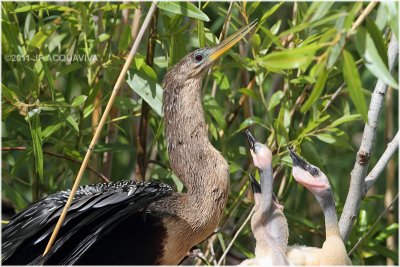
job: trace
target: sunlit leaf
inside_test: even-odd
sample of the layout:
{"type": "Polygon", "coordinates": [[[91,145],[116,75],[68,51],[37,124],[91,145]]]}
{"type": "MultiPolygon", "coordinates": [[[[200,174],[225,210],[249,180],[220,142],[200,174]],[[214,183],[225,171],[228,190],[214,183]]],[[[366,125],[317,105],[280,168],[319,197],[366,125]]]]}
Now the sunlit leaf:
{"type": "Polygon", "coordinates": [[[345,115],[342,117],[336,120],[331,124],[330,123],[330,127],[335,127],[341,124],[356,121],[354,120],[358,120],[362,118],[360,114],[354,114],[350,115],[345,115]]]}
{"type": "Polygon", "coordinates": [[[197,8],[196,6],[189,2],[168,2],[164,1],[166,2],[159,2],[157,6],[159,8],[173,13],[198,19],[205,21],[209,21],[210,20],[207,15],[197,8]]]}
{"type": "Polygon", "coordinates": [[[144,79],[135,74],[132,77],[128,71],[128,76],[127,83],[131,89],[139,95],[143,100],[147,102],[152,109],[160,116],[163,116],[162,107],[162,96],[163,92],[161,86],[153,81],[144,79]]]}
{"type": "Polygon", "coordinates": [[[365,65],[372,74],[379,79],[380,79],[389,85],[395,88],[398,88],[398,84],[397,82],[390,73],[390,72],[385,64],[381,58],[370,35],[367,32],[366,36],[365,55],[364,54],[365,61],[365,65]]]}
{"type": "Polygon", "coordinates": [[[388,65],[388,61],[387,50],[384,39],[383,40],[383,35],[380,31],[376,25],[371,19],[367,18],[366,21],[367,29],[369,34],[372,39],[377,50],[382,60],[387,67],[388,65]]]}
{"type": "Polygon", "coordinates": [[[259,65],[265,68],[270,69],[289,69],[300,68],[302,65],[307,64],[312,60],[314,55],[316,51],[326,46],[326,44],[314,44],[281,51],[276,51],[259,58],[257,61],[259,65]]]}
{"type": "Polygon", "coordinates": [[[284,95],[283,91],[278,91],[274,93],[271,97],[268,104],[268,110],[271,110],[279,104],[284,95]]]}

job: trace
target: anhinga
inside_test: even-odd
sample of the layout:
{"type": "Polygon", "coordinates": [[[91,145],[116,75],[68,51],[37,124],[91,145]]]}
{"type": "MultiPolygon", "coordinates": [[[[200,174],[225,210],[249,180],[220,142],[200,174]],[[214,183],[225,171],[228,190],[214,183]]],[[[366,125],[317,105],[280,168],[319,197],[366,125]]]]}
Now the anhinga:
{"type": "Polygon", "coordinates": [[[254,164],[259,169],[261,187],[250,173],[251,182],[254,194],[255,204],[254,208],[255,210],[251,220],[251,228],[256,241],[255,258],[243,261],[240,265],[255,265],[259,266],[282,265],[288,265],[289,263],[285,253],[287,248],[288,236],[288,227],[286,219],[282,211],[282,207],[275,201],[273,193],[273,181],[272,158],[272,152],[267,146],[256,141],[256,140],[248,130],[245,131],[250,145],[250,150],[254,164]]]}
{"type": "Polygon", "coordinates": [[[139,264],[143,265],[158,264],[169,265],[178,264],[187,254],[190,249],[208,237],[218,225],[226,204],[229,186],[229,174],[227,162],[208,140],[201,95],[201,82],[205,72],[215,60],[245,36],[257,23],[253,22],[239,30],[213,48],[198,49],[186,56],[168,71],[164,79],[163,105],[166,135],[171,166],[173,171],[186,187],[187,193],[174,193],[168,185],[129,181],[80,187],[59,233],[56,241],[49,253],[42,257],[42,253],[69,194],[68,190],[51,195],[31,205],[12,219],[2,230],[2,264],[87,264],[98,265],[139,264]]]}
{"type": "Polygon", "coordinates": [[[345,246],[340,236],[335,203],[331,187],[327,177],[319,168],[308,163],[302,159],[292,149],[288,149],[293,163],[293,169],[292,171],[294,179],[312,192],[323,210],[325,221],[326,239],[321,248],[308,247],[302,246],[293,246],[288,248],[287,256],[290,262],[295,265],[351,265],[352,263],[347,254],[345,246]]]}

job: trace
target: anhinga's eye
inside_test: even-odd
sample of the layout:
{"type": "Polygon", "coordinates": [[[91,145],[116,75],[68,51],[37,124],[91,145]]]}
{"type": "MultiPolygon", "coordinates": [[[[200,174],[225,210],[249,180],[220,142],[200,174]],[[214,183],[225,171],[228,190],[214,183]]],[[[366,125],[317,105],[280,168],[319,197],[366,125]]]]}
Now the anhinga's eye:
{"type": "Polygon", "coordinates": [[[199,63],[203,60],[203,55],[200,53],[196,54],[195,55],[195,60],[198,64],[199,63]]]}
{"type": "Polygon", "coordinates": [[[311,174],[314,176],[318,175],[319,174],[319,170],[316,168],[312,168],[311,170],[311,174]]]}

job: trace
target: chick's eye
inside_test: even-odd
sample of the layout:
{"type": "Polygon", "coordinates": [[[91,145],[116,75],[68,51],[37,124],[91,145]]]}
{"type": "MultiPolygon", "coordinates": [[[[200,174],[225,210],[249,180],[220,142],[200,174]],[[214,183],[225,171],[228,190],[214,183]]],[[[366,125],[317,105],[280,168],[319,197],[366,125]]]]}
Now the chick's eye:
{"type": "Polygon", "coordinates": [[[201,54],[197,54],[196,56],[195,54],[195,59],[197,62],[201,62],[203,60],[203,56],[201,54]]]}

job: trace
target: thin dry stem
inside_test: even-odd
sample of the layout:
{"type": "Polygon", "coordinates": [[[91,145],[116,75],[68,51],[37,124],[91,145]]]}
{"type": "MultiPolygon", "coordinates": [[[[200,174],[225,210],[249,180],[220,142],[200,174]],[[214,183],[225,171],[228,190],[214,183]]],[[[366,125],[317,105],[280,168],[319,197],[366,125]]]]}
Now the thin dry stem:
{"type": "Polygon", "coordinates": [[[240,233],[248,222],[249,222],[254,212],[254,210],[253,208],[249,214],[246,219],[235,234],[231,241],[224,252],[217,264],[219,267],[223,261],[227,255],[227,254],[233,245],[233,244],[238,237],[240,233]]]}
{"type": "Polygon", "coordinates": [[[369,14],[378,3],[377,1],[372,1],[374,2],[370,2],[363,12],[360,15],[352,26],[351,30],[346,34],[346,39],[350,38],[353,33],[354,33],[356,28],[360,26],[369,14]]]}

